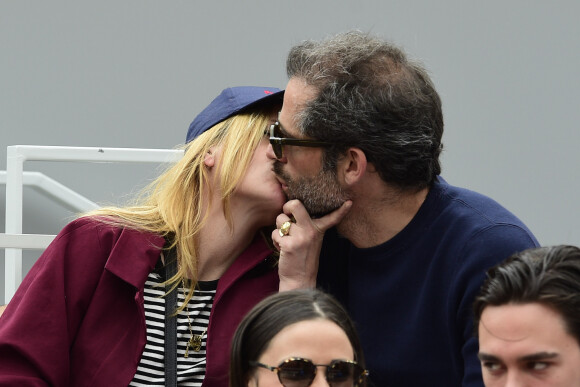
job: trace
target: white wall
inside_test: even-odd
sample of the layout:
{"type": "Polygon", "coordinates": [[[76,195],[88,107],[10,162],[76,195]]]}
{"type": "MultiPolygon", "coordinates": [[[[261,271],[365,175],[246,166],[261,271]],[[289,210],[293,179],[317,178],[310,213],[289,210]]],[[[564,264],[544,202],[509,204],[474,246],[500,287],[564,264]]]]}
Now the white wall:
{"type": "MultiPolygon", "coordinates": [[[[443,175],[452,184],[468,187],[493,197],[525,221],[543,244],[580,244],[579,206],[580,178],[579,130],[580,50],[579,1],[550,2],[527,0],[474,2],[470,1],[397,1],[295,0],[290,2],[268,1],[198,1],[118,0],[78,1],[4,0],[0,4],[0,170],[6,169],[6,146],[20,144],[125,147],[170,148],[183,141],[190,120],[223,88],[234,85],[263,85],[284,87],[286,80],[284,65],[286,52],[294,43],[354,28],[379,34],[405,47],[410,55],[423,61],[430,70],[444,102],[446,132],[444,136],[443,175]]],[[[41,171],[99,203],[122,203],[125,196],[160,172],[150,166],[105,165],[29,162],[25,169],[41,171]]],[[[25,190],[24,232],[54,234],[75,215],[30,190],[25,190]]],[[[0,299],[3,299],[4,258],[0,250],[0,299]]],[[[32,263],[38,253],[25,252],[26,268],[32,263]]],[[[4,231],[4,205],[0,207],[0,231],[4,231]]],[[[5,203],[4,188],[0,188],[0,202],[5,203]]]]}

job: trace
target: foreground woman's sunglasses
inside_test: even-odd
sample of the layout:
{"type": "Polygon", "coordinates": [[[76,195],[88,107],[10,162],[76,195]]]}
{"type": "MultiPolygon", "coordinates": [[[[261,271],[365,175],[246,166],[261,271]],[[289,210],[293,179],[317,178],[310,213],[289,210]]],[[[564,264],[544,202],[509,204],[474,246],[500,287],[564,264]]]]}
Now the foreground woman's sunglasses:
{"type": "Polygon", "coordinates": [[[269,366],[265,364],[257,362],[251,362],[250,365],[264,368],[277,373],[280,383],[285,387],[308,387],[313,381],[316,375],[318,367],[326,367],[326,371],[325,376],[328,383],[331,387],[355,387],[364,386],[364,382],[369,373],[354,361],[338,360],[333,360],[329,365],[321,364],[314,364],[310,359],[296,358],[291,358],[284,361],[276,367],[269,366]]]}

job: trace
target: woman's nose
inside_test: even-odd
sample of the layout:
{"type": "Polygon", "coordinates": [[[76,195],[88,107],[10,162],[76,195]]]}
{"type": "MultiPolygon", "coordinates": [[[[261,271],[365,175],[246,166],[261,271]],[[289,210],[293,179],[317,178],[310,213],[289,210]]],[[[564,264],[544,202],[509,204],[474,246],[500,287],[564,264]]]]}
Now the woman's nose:
{"type": "Polygon", "coordinates": [[[269,144],[267,148],[266,153],[268,158],[277,160],[284,163],[286,162],[286,158],[284,155],[280,158],[277,158],[275,152],[274,152],[272,144],[269,144]]]}
{"type": "Polygon", "coordinates": [[[325,377],[324,372],[322,372],[318,371],[310,387],[329,387],[329,385],[325,377]]]}
{"type": "Polygon", "coordinates": [[[266,150],[267,157],[271,159],[276,159],[275,153],[274,153],[273,149],[272,144],[268,144],[268,146],[266,150]]]}

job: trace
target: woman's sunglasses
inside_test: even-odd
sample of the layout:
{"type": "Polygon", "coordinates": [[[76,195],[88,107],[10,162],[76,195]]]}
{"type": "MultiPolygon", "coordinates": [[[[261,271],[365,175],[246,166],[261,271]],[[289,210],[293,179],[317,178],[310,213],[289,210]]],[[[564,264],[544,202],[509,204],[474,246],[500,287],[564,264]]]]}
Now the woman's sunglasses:
{"type": "Polygon", "coordinates": [[[270,126],[270,137],[269,141],[272,146],[274,153],[277,159],[283,158],[283,146],[286,145],[292,146],[311,147],[326,147],[332,145],[332,144],[328,142],[305,139],[300,139],[288,137],[284,137],[281,127],[280,123],[278,121],[270,126]]]}
{"type": "Polygon", "coordinates": [[[316,375],[318,367],[326,367],[326,372],[325,376],[328,383],[331,387],[357,387],[364,386],[368,371],[363,369],[360,365],[353,361],[341,360],[333,360],[329,365],[315,364],[310,359],[296,358],[289,358],[276,367],[269,366],[265,364],[257,362],[251,362],[250,365],[264,368],[277,373],[280,383],[285,387],[307,387],[311,385],[316,375]]]}

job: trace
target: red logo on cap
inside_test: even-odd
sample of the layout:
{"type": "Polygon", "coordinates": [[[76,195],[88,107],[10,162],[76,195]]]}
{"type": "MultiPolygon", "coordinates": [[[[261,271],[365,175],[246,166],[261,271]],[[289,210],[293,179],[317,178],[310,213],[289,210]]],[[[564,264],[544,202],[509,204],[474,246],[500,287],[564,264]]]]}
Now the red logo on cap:
{"type": "Polygon", "coordinates": [[[275,94],[273,92],[268,90],[264,90],[264,93],[267,94],[275,94]]]}

